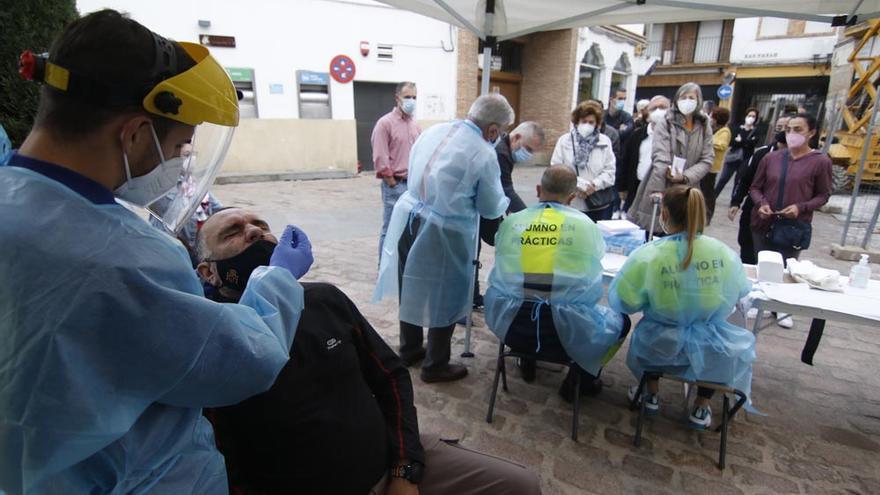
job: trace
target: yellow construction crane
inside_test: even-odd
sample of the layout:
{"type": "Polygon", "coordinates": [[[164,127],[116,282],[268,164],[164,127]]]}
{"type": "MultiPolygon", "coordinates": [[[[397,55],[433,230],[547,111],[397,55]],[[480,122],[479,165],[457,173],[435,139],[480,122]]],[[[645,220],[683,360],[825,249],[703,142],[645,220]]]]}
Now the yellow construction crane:
{"type": "Polygon", "coordinates": [[[847,167],[847,175],[857,174],[865,145],[869,145],[862,182],[880,182],[880,129],[875,129],[870,143],[864,143],[871,118],[876,115],[875,105],[878,101],[878,91],[877,87],[880,82],[880,54],[871,56],[875,52],[874,46],[880,39],[880,20],[873,20],[849,27],[843,35],[858,39],[848,60],[853,68],[853,81],[847,94],[845,103],[841,109],[844,128],[834,133],[839,141],[831,146],[829,153],[835,164],[847,167]]]}

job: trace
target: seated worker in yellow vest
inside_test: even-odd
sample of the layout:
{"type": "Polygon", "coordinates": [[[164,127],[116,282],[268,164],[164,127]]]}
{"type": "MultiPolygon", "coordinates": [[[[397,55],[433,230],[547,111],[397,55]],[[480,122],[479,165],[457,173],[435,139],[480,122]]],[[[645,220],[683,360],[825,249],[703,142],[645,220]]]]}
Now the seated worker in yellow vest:
{"type": "MultiPolygon", "coordinates": [[[[583,213],[567,206],[576,194],[577,176],[568,166],[553,166],[545,170],[537,190],[540,203],[507,217],[502,223],[496,236],[496,258],[485,297],[485,313],[488,327],[514,351],[536,354],[549,360],[574,361],[558,393],[567,401],[573,400],[577,373],[582,373],[581,395],[595,395],[601,391],[602,383],[599,377],[602,367],[616,353],[631,327],[628,317],[597,304],[603,295],[601,259],[605,251],[604,241],[596,224],[583,213]]],[[[526,382],[535,378],[535,361],[522,359],[520,363],[526,382]]]]}
{"type": "MultiPolygon", "coordinates": [[[[611,284],[608,296],[609,304],[616,310],[627,313],[643,312],[643,316],[636,328],[630,343],[627,364],[638,381],[644,373],[667,373],[690,380],[723,384],[739,389],[749,396],[753,362],[755,358],[755,337],[750,331],[727,322],[738,300],[749,292],[751,285],[747,279],[740,258],[721,241],[702,234],[706,221],[706,206],[699,187],[675,186],[665,190],[663,194],[660,225],[668,236],[640,247],[632,253],[611,284]]],[[[689,426],[696,429],[708,429],[711,425],[711,412],[709,405],[714,389],[700,387],[689,420],[689,426]]],[[[648,414],[659,411],[658,378],[648,376],[648,392],[642,395],[648,414]]],[[[630,400],[634,398],[637,386],[630,389],[630,400]]]]}

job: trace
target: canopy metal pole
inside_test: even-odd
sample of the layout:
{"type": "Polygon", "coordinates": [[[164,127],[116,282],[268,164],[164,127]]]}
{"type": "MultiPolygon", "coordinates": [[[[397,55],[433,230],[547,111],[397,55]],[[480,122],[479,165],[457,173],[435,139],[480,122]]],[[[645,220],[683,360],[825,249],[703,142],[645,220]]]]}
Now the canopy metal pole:
{"type": "Polygon", "coordinates": [[[471,343],[473,322],[473,302],[476,289],[476,279],[478,275],[479,261],[479,245],[481,241],[480,236],[480,218],[478,214],[476,222],[474,253],[474,258],[473,263],[474,269],[470,287],[468,303],[471,305],[467,315],[466,322],[465,345],[461,357],[474,357],[471,347],[471,343]]]}
{"type": "MultiPolygon", "coordinates": [[[[484,33],[486,34],[485,43],[483,51],[483,62],[480,94],[485,95],[489,93],[491,64],[493,46],[496,42],[497,38],[491,35],[494,24],[495,0],[487,0],[486,7],[486,17],[484,25],[484,33]]],[[[466,321],[465,347],[461,357],[473,357],[474,355],[471,349],[472,330],[473,322],[473,302],[476,289],[475,279],[478,275],[479,261],[478,257],[480,238],[479,228],[480,224],[480,218],[478,213],[476,221],[474,256],[473,265],[473,280],[471,286],[469,301],[471,305],[466,321]]]]}
{"type": "Polygon", "coordinates": [[[485,95],[489,93],[490,81],[491,60],[492,56],[492,46],[488,41],[491,37],[487,39],[487,40],[483,50],[483,62],[480,95],[485,95]]]}
{"type": "Polygon", "coordinates": [[[484,42],[482,72],[481,87],[480,95],[485,95],[489,93],[490,80],[491,74],[491,61],[494,45],[497,41],[497,37],[493,33],[494,27],[495,5],[495,0],[486,0],[485,18],[483,29],[485,36],[484,42]]]}

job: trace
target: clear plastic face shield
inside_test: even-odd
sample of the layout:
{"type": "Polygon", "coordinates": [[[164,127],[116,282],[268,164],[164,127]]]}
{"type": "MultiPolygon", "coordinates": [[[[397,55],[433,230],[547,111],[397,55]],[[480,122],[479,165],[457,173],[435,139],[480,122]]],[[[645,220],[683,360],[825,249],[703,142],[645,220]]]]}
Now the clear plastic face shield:
{"type": "Polygon", "coordinates": [[[179,157],[183,159],[181,172],[173,189],[163,196],[146,207],[150,215],[160,221],[169,232],[177,234],[194,214],[209,191],[221,168],[233,136],[234,128],[207,123],[203,123],[196,127],[190,144],[183,145],[179,157]]]}
{"type": "Polygon", "coordinates": [[[35,55],[30,51],[23,52],[18,69],[24,79],[43,83],[74,98],[112,108],[140,103],[147,113],[195,128],[188,149],[183,146],[176,156],[163,156],[162,147],[153,127],[153,134],[160,161],[149,173],[133,177],[124,151],[125,181],[113,191],[116,197],[127,204],[144,207],[170,231],[176,235],[199,205],[220,169],[239,121],[238,95],[227,73],[210,54],[207,48],[197,44],[183,42],[175,43],[152,32],[156,51],[154,75],[175,74],[162,79],[139,101],[130,100],[141,88],[105,84],[53,63],[48,54],[35,55]],[[195,64],[183,72],[178,73],[178,54],[181,48],[195,64]]]}
{"type": "MultiPolygon", "coordinates": [[[[189,144],[181,146],[180,155],[182,162],[181,172],[174,187],[162,197],[146,206],[150,215],[162,223],[169,232],[177,234],[196,211],[220,171],[238,122],[238,97],[233,85],[227,74],[202,46],[189,43],[179,43],[196,62],[196,66],[158,84],[144,100],[144,107],[152,113],[168,116],[167,108],[161,108],[170,93],[180,103],[171,119],[196,126],[189,144]]],[[[177,157],[161,157],[166,161],[177,157]]]]}

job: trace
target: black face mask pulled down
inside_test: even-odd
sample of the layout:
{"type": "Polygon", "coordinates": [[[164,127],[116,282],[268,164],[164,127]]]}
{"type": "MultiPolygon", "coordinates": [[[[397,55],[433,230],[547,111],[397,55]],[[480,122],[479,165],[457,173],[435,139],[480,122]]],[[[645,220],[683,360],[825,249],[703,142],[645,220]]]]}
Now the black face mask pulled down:
{"type": "Polygon", "coordinates": [[[774,139],[777,144],[781,144],[785,145],[786,143],[786,135],[784,130],[780,131],[775,134],[774,139]]]}
{"type": "Polygon", "coordinates": [[[272,255],[277,244],[267,240],[259,240],[237,255],[223,260],[213,260],[217,266],[218,273],[221,279],[222,286],[239,292],[243,292],[253,271],[260,266],[268,266],[272,255]]]}

